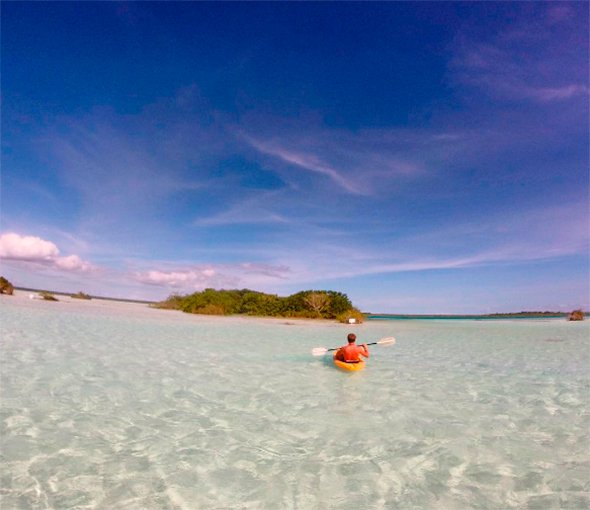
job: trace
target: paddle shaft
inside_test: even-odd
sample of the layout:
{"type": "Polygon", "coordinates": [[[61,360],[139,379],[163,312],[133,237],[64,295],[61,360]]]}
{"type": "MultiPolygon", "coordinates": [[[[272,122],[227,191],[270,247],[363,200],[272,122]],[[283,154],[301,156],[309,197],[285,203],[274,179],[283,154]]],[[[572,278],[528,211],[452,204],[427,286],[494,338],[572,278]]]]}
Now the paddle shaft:
{"type": "MultiPolygon", "coordinates": [[[[329,352],[333,351],[337,351],[341,347],[327,349],[323,347],[320,347],[312,349],[312,355],[317,356],[321,356],[329,352]]],[[[364,345],[392,345],[396,341],[394,337],[387,337],[389,338],[384,338],[378,341],[369,343],[365,343],[364,345]]]]}
{"type": "MultiPolygon", "coordinates": [[[[338,350],[341,347],[336,347],[338,348],[334,348],[326,349],[325,353],[326,352],[329,352],[338,350]]],[[[373,342],[364,344],[365,345],[369,346],[370,345],[376,345],[380,343],[378,342],[373,342]]],[[[360,345],[364,345],[362,344],[360,344],[360,345]]]]}

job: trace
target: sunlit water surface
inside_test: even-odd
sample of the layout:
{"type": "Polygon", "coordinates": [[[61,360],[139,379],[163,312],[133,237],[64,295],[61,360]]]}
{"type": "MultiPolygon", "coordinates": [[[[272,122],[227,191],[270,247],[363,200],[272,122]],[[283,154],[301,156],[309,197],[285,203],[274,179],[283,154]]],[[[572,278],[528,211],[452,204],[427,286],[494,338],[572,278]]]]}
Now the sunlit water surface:
{"type": "Polygon", "coordinates": [[[140,304],[63,300],[53,303],[3,296],[1,300],[1,509],[24,508],[175,509],[586,509],[590,506],[589,322],[571,323],[564,320],[468,321],[379,321],[351,327],[336,324],[240,318],[210,318],[148,308],[140,304]],[[326,360],[310,356],[312,347],[340,345],[351,330],[364,342],[395,335],[396,346],[372,348],[367,370],[356,373],[340,372],[326,360]]]}

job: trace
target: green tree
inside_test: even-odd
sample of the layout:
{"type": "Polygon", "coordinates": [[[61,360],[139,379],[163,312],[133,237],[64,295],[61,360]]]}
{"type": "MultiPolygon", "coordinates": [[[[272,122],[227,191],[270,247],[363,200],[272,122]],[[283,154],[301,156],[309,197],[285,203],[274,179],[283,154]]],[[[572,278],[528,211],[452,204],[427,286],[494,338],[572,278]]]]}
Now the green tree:
{"type": "Polygon", "coordinates": [[[340,292],[332,291],[328,291],[327,293],[330,297],[330,306],[328,312],[330,318],[334,318],[343,313],[349,310],[354,308],[350,300],[346,294],[340,292]]]}
{"type": "Polygon", "coordinates": [[[285,297],[254,291],[249,289],[233,290],[217,290],[210,288],[185,296],[174,294],[164,301],[154,306],[161,308],[180,310],[189,313],[222,314],[242,314],[258,316],[310,317],[334,318],[343,312],[353,308],[347,296],[339,292],[319,290],[307,290],[285,297]]]}
{"type": "Polygon", "coordinates": [[[323,312],[327,309],[331,301],[330,297],[327,293],[323,292],[309,292],[304,298],[304,302],[306,306],[319,316],[322,316],[323,312]]]}

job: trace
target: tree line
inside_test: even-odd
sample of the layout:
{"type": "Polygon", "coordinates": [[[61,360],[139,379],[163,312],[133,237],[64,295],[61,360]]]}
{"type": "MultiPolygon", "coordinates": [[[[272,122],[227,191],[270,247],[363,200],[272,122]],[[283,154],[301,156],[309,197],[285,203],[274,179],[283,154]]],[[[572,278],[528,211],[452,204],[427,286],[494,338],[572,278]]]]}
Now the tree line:
{"type": "Polygon", "coordinates": [[[346,294],[339,292],[327,290],[312,290],[302,291],[286,297],[246,289],[238,290],[217,290],[210,288],[188,295],[174,294],[164,301],[155,305],[159,308],[181,310],[188,313],[216,315],[227,315],[240,314],[258,316],[285,317],[317,318],[346,320],[351,317],[362,320],[362,313],[355,308],[346,294]]]}

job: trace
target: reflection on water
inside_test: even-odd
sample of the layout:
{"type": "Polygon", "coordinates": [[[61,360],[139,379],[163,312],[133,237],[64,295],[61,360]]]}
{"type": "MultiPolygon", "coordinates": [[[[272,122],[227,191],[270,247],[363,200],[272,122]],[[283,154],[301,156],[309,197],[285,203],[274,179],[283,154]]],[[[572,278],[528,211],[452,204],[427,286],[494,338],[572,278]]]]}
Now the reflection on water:
{"type": "Polygon", "coordinates": [[[352,327],[362,342],[395,335],[398,343],[391,347],[373,346],[366,371],[349,374],[333,368],[330,360],[310,356],[313,346],[335,347],[345,342],[348,326],[279,320],[221,319],[185,315],[127,303],[82,302],[32,302],[3,296],[0,302],[2,325],[1,461],[1,508],[207,509],[238,508],[347,509],[586,508],[590,505],[589,410],[589,324],[563,321],[383,321],[352,327]]]}

